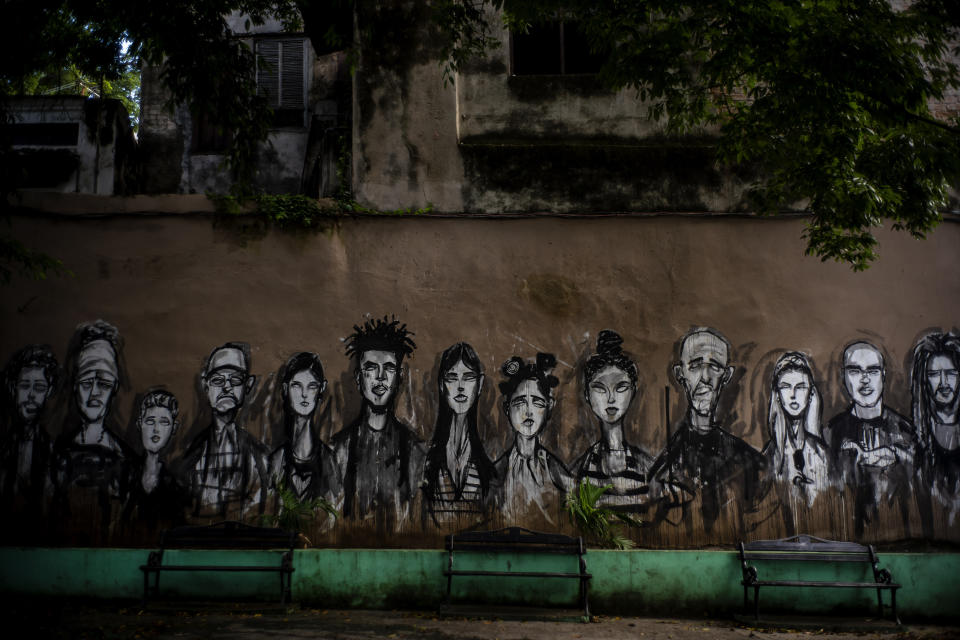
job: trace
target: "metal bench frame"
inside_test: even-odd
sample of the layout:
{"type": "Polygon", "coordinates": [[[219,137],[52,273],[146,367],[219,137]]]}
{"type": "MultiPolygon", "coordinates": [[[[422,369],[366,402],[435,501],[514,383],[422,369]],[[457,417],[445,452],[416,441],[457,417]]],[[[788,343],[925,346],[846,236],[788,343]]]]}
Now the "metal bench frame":
{"type": "Polygon", "coordinates": [[[748,592],[752,588],[754,592],[754,617],[759,619],[759,587],[819,587],[876,589],[880,618],[884,616],[883,590],[891,592],[891,610],[894,622],[900,623],[896,608],[896,591],[902,586],[892,581],[891,573],[886,569],[879,568],[879,561],[872,545],[863,545],[853,542],[833,541],[803,534],[778,540],[763,540],[745,543],[741,540],[738,545],[742,571],[742,583],[744,590],[744,612],[749,608],[748,592]],[[755,562],[772,561],[800,561],[826,563],[845,562],[869,564],[873,572],[874,581],[852,582],[796,580],[761,580],[755,562]]]}
{"type": "Polygon", "coordinates": [[[226,521],[207,526],[184,526],[166,530],[161,533],[159,549],[150,552],[146,564],[140,566],[144,579],[143,606],[146,607],[149,597],[158,595],[160,574],[165,571],[193,572],[204,571],[241,572],[279,572],[281,604],[290,601],[293,566],[293,551],[298,534],[275,528],[257,527],[234,521],[226,521]],[[164,552],[169,549],[211,549],[276,550],[285,549],[277,565],[205,565],[187,564],[163,565],[164,552]]]}
{"type": "Polygon", "coordinates": [[[588,620],[590,615],[588,599],[589,580],[593,577],[587,571],[585,558],[586,548],[581,537],[573,537],[560,534],[538,532],[519,527],[509,527],[491,531],[473,531],[447,535],[445,541],[448,558],[447,568],[443,573],[447,578],[446,607],[450,606],[451,599],[452,581],[455,576],[491,576],[517,578],[566,578],[579,580],[579,604],[588,620]],[[454,556],[456,552],[487,553],[521,553],[578,556],[578,571],[502,571],[463,569],[454,569],[454,556]]]}

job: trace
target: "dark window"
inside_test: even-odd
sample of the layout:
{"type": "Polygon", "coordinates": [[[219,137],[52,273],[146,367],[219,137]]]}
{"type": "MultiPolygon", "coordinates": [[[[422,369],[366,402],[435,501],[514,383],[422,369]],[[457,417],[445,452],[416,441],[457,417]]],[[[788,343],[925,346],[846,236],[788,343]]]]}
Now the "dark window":
{"type": "Polygon", "coordinates": [[[512,71],[514,75],[548,75],[593,74],[598,72],[602,63],[601,57],[591,53],[586,36],[577,22],[549,22],[532,25],[526,33],[512,34],[512,71]]]}
{"type": "Polygon", "coordinates": [[[269,106],[274,110],[274,126],[283,127],[303,127],[305,115],[304,46],[304,39],[261,39],[256,42],[256,51],[259,58],[257,76],[258,94],[267,98],[269,106]]]}
{"type": "Polygon", "coordinates": [[[227,131],[205,115],[194,115],[192,119],[192,129],[191,152],[199,154],[220,154],[225,152],[231,143],[232,137],[231,132],[227,131]]]}
{"type": "Polygon", "coordinates": [[[10,126],[12,145],[17,146],[74,146],[78,145],[79,123],[74,122],[70,123],[15,123],[10,126]]]}

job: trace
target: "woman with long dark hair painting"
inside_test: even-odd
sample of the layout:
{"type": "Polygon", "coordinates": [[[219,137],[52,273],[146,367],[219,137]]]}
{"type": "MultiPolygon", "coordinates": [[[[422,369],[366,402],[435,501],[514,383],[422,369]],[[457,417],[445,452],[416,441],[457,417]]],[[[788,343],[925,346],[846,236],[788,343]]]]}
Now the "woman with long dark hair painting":
{"type": "Polygon", "coordinates": [[[583,378],[585,398],[598,421],[601,437],[581,457],[574,466],[578,485],[584,479],[597,486],[613,485],[600,499],[600,503],[622,511],[633,512],[644,512],[651,500],[648,471],[654,459],[642,450],[626,442],[624,434],[624,422],[626,414],[637,392],[638,373],[636,365],[622,350],[622,337],[614,331],[602,330],[598,336],[596,353],[586,361],[583,378]]]}
{"type": "Polygon", "coordinates": [[[500,504],[507,521],[515,523],[524,516],[532,505],[536,506],[548,522],[553,522],[551,504],[554,498],[563,496],[573,485],[573,478],[563,462],[540,443],[541,433],[548,422],[555,402],[553,391],[560,381],[550,373],[557,363],[553,354],[538,353],[534,363],[528,363],[517,357],[510,358],[500,369],[506,379],[499,384],[503,400],[503,408],[514,431],[513,446],[496,461],[495,466],[503,483],[500,504]]]}
{"type": "Polygon", "coordinates": [[[496,473],[479,437],[477,421],[479,395],[483,385],[484,377],[480,360],[474,349],[468,343],[460,342],[446,349],[441,356],[438,374],[438,414],[424,469],[426,511],[438,527],[455,522],[459,528],[464,528],[483,519],[487,503],[496,480],[496,473]]]}
{"type": "Polygon", "coordinates": [[[341,495],[341,479],[332,449],[320,440],[313,423],[326,382],[322,365],[318,356],[314,353],[300,352],[291,357],[285,365],[280,376],[280,388],[283,405],[284,430],[282,443],[275,449],[270,458],[271,475],[275,487],[281,483],[301,500],[323,498],[338,506],[341,495]]]}

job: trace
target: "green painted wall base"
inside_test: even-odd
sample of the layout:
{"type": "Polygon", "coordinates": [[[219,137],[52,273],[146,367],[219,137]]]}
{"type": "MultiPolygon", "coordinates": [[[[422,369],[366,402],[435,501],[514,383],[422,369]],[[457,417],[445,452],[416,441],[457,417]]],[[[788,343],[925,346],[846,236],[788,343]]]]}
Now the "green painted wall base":
{"type": "MultiPolygon", "coordinates": [[[[594,612],[627,615],[727,615],[741,610],[743,598],[737,554],[721,551],[593,551],[587,555],[588,569],[594,576],[589,595],[594,612]]],[[[443,601],[447,582],[442,574],[447,554],[438,550],[307,549],[295,552],[293,584],[295,601],[316,606],[358,608],[435,608],[443,601]]],[[[144,581],[138,567],[146,561],[148,549],[92,549],[0,548],[0,592],[18,595],[86,597],[109,599],[139,599],[144,581]]],[[[902,619],[958,618],[956,601],[960,588],[960,553],[889,553],[881,555],[881,562],[903,586],[897,598],[902,619]]],[[[271,574],[209,573],[166,573],[160,580],[164,597],[200,599],[277,599],[280,579],[271,574]]],[[[462,579],[455,580],[454,599],[496,603],[576,603],[576,581],[555,579],[462,579]]],[[[761,591],[762,610],[814,613],[860,612],[869,615],[876,610],[876,594],[873,590],[767,588],[761,591]]],[[[261,553],[180,551],[168,553],[167,562],[198,561],[249,563],[270,560],[261,553]]],[[[510,565],[515,571],[532,565],[545,570],[567,559],[487,556],[470,560],[481,564],[510,565]]],[[[845,579],[852,567],[845,565],[804,574],[815,579],[845,579]]]]}

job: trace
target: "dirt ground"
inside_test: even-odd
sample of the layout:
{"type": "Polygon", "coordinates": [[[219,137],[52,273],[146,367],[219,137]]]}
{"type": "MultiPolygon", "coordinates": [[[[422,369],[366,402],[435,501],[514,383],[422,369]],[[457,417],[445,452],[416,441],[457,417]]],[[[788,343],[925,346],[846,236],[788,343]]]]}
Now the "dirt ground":
{"type": "Polygon", "coordinates": [[[819,637],[841,640],[870,638],[897,639],[960,638],[960,626],[906,625],[898,627],[889,622],[866,619],[792,620],[768,620],[762,625],[717,619],[638,618],[597,616],[589,623],[570,621],[531,621],[490,618],[438,618],[434,612],[262,608],[254,604],[183,609],[176,606],[152,607],[148,610],[120,605],[38,601],[20,602],[6,601],[3,606],[4,639],[39,638],[109,640],[118,639],[197,639],[252,640],[282,638],[317,638],[343,640],[366,640],[382,638],[392,640],[595,640],[702,640],[713,639],[732,640],[819,637]]]}

